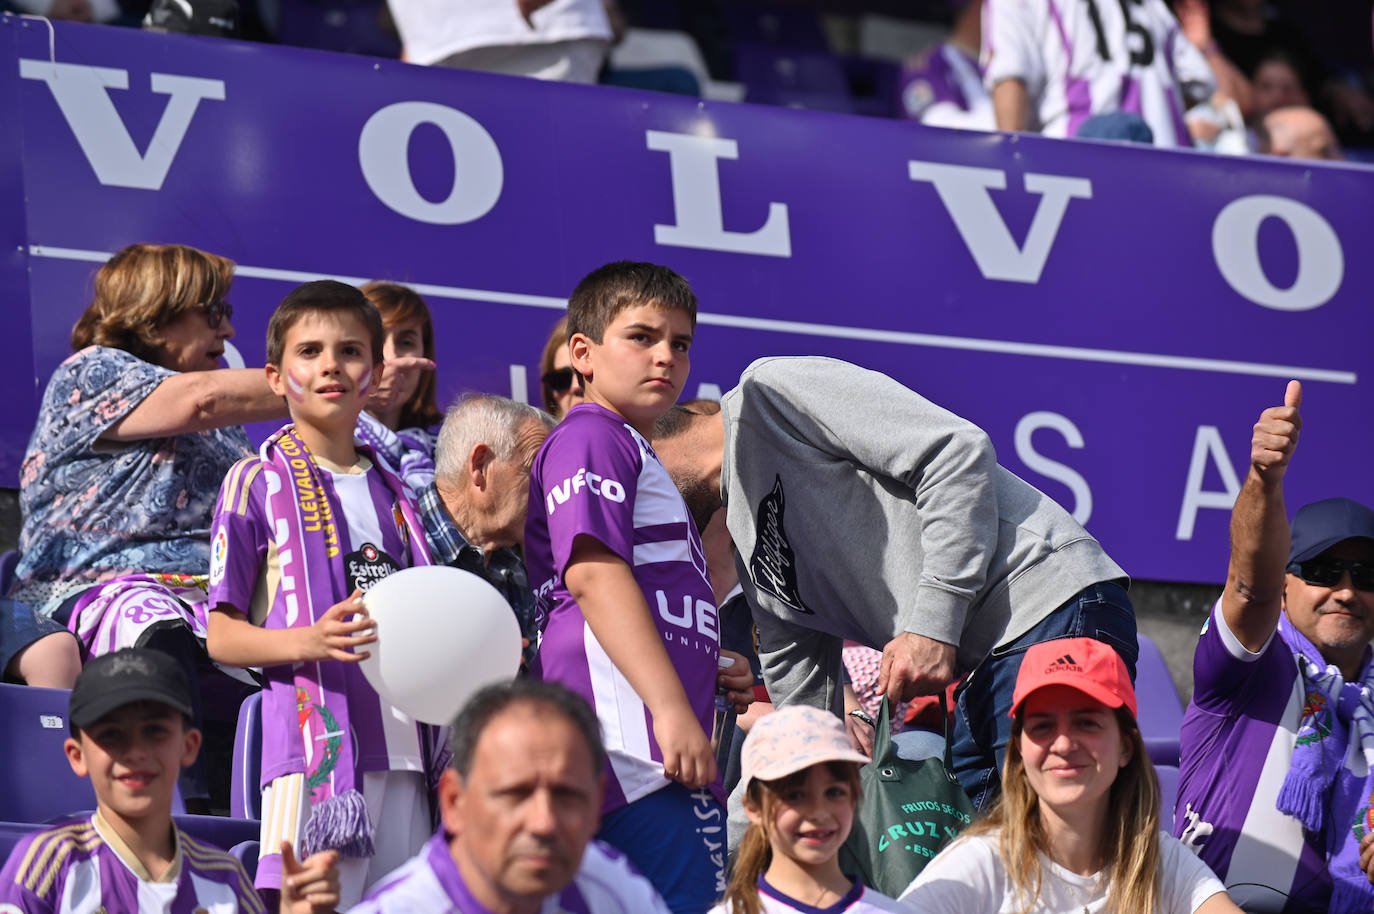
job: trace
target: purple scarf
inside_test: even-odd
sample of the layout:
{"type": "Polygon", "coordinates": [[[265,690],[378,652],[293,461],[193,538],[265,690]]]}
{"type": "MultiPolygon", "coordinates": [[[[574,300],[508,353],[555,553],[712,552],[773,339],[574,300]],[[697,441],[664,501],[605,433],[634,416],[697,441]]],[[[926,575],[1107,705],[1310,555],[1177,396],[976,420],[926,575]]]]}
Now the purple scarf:
{"type": "Polygon", "coordinates": [[[1291,764],[1275,804],[1279,811],[1297,818],[1307,830],[1324,835],[1333,885],[1329,912],[1370,911],[1374,906],[1374,889],[1359,864],[1359,840],[1374,827],[1374,776],[1374,664],[1367,649],[1357,680],[1347,683],[1336,666],[1327,664],[1316,647],[1282,615],[1277,630],[1293,652],[1303,679],[1304,705],[1291,764]]]}
{"type": "MultiPolygon", "coordinates": [[[[310,627],[333,606],[349,596],[343,556],[348,523],[338,514],[338,500],[328,473],[322,473],[292,425],[287,425],[264,442],[260,452],[263,461],[275,469],[282,483],[274,490],[269,486],[267,510],[283,566],[280,598],[286,606],[283,621],[287,628],[310,627]],[[287,574],[288,554],[293,555],[287,574]]],[[[372,827],[361,791],[347,697],[360,678],[344,664],[330,660],[294,664],[294,683],[312,811],[303,835],[301,852],[306,855],[332,848],[349,857],[374,856],[372,827]]],[[[422,526],[401,481],[379,460],[373,459],[373,468],[394,496],[400,529],[410,548],[410,565],[431,564],[422,526]]],[[[371,459],[371,450],[363,446],[359,451],[371,459]]]]}
{"type": "Polygon", "coordinates": [[[420,427],[392,430],[365,411],[360,416],[355,429],[355,441],[371,448],[376,455],[389,469],[398,474],[416,497],[432,484],[435,473],[434,454],[436,435],[420,427]]]}

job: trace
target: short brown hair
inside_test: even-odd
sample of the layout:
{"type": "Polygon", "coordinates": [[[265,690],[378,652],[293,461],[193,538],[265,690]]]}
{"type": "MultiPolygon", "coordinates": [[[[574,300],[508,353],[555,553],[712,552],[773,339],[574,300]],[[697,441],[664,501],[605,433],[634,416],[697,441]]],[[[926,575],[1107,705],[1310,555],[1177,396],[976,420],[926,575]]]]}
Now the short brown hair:
{"type": "Polygon", "coordinates": [[[356,317],[367,330],[372,350],[373,365],[381,363],[385,334],[381,317],[377,309],[358,288],[335,280],[318,280],[305,283],[292,290],[275,309],[269,321],[267,333],[267,363],[280,366],[287,334],[300,319],[308,314],[347,314],[356,317]]]}
{"type": "Polygon", "coordinates": [[[600,266],[581,280],[570,297],[568,308],[568,337],[580,332],[599,345],[602,341],[605,329],[618,314],[629,308],[645,305],[685,312],[694,331],[697,319],[697,299],[686,280],[670,268],[645,262],[619,261],[600,266]]]}
{"type": "MultiPolygon", "coordinates": [[[[432,361],[435,357],[434,331],[430,312],[423,298],[411,288],[400,284],[382,281],[373,281],[362,286],[361,291],[373,304],[380,314],[384,329],[389,329],[403,323],[418,322],[421,327],[422,347],[424,356],[432,361]]],[[[437,408],[435,375],[433,371],[422,372],[415,392],[407,403],[403,405],[399,421],[400,428],[427,428],[441,422],[444,414],[437,408]]]]}
{"type": "Polygon", "coordinates": [[[160,332],[185,312],[226,297],[233,277],[234,263],[228,259],[184,245],[136,243],[121,249],[96,272],[93,300],[73,328],[70,339],[74,351],[94,345],[122,349],[146,361],[160,364],[162,339],[160,332]]]}

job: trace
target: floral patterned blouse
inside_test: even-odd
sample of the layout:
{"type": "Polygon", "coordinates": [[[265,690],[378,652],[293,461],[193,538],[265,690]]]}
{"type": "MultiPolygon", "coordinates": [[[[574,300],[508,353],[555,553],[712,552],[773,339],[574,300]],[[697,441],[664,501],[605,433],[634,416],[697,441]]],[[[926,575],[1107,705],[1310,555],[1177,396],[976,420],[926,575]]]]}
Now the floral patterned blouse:
{"type": "Polygon", "coordinates": [[[177,373],[118,349],[92,345],[73,354],[56,369],[47,387],[22,468],[20,500],[23,522],[19,544],[22,555],[10,596],[51,612],[56,600],[87,584],[139,572],[205,574],[209,566],[209,527],[223,477],[234,462],[251,452],[245,431],[239,426],[125,443],[97,441],[103,433],[131,411],[165,379],[177,373]]]}

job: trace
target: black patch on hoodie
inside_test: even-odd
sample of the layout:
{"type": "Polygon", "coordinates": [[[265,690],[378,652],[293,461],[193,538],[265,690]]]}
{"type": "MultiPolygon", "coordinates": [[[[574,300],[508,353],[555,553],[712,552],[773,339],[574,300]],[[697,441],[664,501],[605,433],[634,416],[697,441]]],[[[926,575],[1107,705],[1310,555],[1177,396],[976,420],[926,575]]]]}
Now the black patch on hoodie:
{"type": "Polygon", "coordinates": [[[784,531],[784,495],[780,476],[776,476],[773,490],[759,502],[756,517],[756,544],[749,563],[750,576],[757,588],[772,595],[797,612],[808,614],[815,614],[804,605],[799,595],[795,555],[784,531]]]}

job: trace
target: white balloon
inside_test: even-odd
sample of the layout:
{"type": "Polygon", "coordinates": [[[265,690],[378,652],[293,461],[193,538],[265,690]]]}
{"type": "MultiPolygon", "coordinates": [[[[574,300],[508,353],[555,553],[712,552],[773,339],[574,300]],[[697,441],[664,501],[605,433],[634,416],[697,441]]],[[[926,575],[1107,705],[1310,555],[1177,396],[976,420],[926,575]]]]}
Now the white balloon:
{"type": "Polygon", "coordinates": [[[522,638],[512,609],[496,588],[477,575],[447,566],[422,566],[398,571],[375,584],[363,597],[363,602],[376,626],[377,641],[366,648],[372,655],[360,663],[364,675],[381,697],[418,721],[448,725],[469,697],[483,686],[513,678],[519,669],[522,638]]]}

